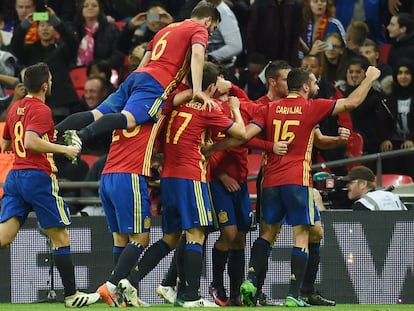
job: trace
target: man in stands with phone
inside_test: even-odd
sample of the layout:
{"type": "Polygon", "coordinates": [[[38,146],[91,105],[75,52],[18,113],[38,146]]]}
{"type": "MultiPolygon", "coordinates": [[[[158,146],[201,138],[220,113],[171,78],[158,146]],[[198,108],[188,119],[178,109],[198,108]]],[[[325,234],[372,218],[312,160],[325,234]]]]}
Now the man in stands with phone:
{"type": "Polygon", "coordinates": [[[74,33],[68,29],[51,8],[47,7],[45,12],[37,12],[29,13],[16,29],[10,45],[11,51],[18,59],[18,64],[21,68],[40,62],[46,62],[51,70],[54,81],[54,86],[51,96],[47,100],[47,104],[51,107],[53,115],[54,121],[57,122],[72,113],[71,108],[77,105],[79,100],[70,78],[69,69],[78,48],[78,41],[74,33]],[[31,44],[26,43],[25,37],[30,29],[33,25],[37,25],[39,40],[31,44]],[[58,33],[60,36],[59,40],[56,38],[58,33]],[[34,19],[41,19],[37,21],[34,19]]]}

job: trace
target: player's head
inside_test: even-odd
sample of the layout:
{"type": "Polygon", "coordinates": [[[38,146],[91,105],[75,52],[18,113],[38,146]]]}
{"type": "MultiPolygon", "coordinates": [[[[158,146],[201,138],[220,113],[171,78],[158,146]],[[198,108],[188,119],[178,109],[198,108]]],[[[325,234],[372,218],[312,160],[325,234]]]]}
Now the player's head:
{"type": "Polygon", "coordinates": [[[215,6],[211,3],[207,2],[201,2],[195,6],[191,13],[191,19],[197,21],[208,29],[209,34],[213,34],[212,33],[217,27],[221,20],[221,17],[219,12],[215,6]]]}
{"type": "Polygon", "coordinates": [[[48,96],[51,92],[52,79],[48,65],[45,63],[37,63],[26,68],[24,74],[24,84],[29,94],[30,93],[37,93],[44,92],[48,96]]]}
{"type": "Polygon", "coordinates": [[[265,71],[265,76],[267,85],[269,90],[273,90],[276,96],[280,98],[286,97],[288,93],[287,78],[288,74],[292,68],[285,60],[276,60],[269,63],[265,71]]]}
{"type": "Polygon", "coordinates": [[[308,69],[302,68],[293,68],[289,73],[287,78],[287,82],[289,90],[289,92],[298,92],[304,95],[308,98],[315,97],[319,89],[315,75],[308,69]]]}
{"type": "Polygon", "coordinates": [[[217,64],[210,62],[205,62],[204,65],[203,69],[202,88],[205,91],[214,88],[214,92],[215,91],[217,87],[216,86],[217,79],[221,73],[220,68],[217,64]]]}

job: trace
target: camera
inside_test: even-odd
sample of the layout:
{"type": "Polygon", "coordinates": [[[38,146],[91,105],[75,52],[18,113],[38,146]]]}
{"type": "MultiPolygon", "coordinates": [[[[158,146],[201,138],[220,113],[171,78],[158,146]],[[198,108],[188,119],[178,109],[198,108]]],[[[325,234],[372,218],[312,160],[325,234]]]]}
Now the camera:
{"type": "Polygon", "coordinates": [[[326,44],[326,45],[324,49],[325,51],[332,50],[333,48],[333,43],[328,41],[324,43],[326,44]]]}
{"type": "Polygon", "coordinates": [[[322,197],[325,206],[330,209],[349,209],[353,203],[348,199],[347,194],[348,190],[346,184],[347,182],[342,180],[342,176],[338,176],[323,171],[313,174],[313,180],[314,188],[318,190],[322,197]]]}
{"type": "Polygon", "coordinates": [[[157,13],[147,13],[147,21],[159,21],[161,17],[161,14],[157,13]]]}

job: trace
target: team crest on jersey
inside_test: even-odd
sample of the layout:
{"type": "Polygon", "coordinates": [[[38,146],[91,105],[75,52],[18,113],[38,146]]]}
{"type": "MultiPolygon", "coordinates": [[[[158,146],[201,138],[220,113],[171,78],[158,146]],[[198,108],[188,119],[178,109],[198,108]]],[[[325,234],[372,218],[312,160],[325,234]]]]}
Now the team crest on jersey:
{"type": "Polygon", "coordinates": [[[220,211],[218,215],[218,218],[220,223],[224,223],[228,222],[228,215],[226,211],[220,211]]]}
{"type": "Polygon", "coordinates": [[[146,229],[150,228],[151,223],[151,219],[150,217],[146,217],[144,221],[144,228],[146,229]]]}

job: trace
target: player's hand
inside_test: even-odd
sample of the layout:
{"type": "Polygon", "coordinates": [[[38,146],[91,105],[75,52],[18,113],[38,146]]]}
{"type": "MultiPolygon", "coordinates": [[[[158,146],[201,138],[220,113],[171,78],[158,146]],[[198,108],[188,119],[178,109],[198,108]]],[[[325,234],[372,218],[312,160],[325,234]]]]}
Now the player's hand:
{"type": "Polygon", "coordinates": [[[211,111],[214,109],[219,109],[219,107],[217,103],[211,98],[209,96],[202,92],[193,92],[193,101],[194,101],[205,104],[204,105],[204,107],[208,106],[209,111],[211,111]]]}
{"type": "Polygon", "coordinates": [[[215,152],[214,148],[212,143],[208,143],[206,144],[200,148],[201,153],[207,158],[211,157],[215,152]]]}
{"type": "Polygon", "coordinates": [[[339,127],[338,130],[338,132],[340,143],[344,143],[343,144],[347,143],[348,140],[350,136],[350,130],[346,128],[342,127],[339,127]]]}
{"type": "Polygon", "coordinates": [[[231,110],[238,110],[240,107],[240,102],[238,98],[234,96],[230,96],[228,102],[228,106],[229,106],[231,110]]]}
{"type": "Polygon", "coordinates": [[[409,140],[405,140],[401,145],[400,147],[401,149],[405,149],[412,148],[414,145],[413,141],[409,140]]]}
{"type": "Polygon", "coordinates": [[[377,80],[380,76],[381,72],[377,67],[373,66],[369,66],[366,72],[366,77],[373,81],[377,80]]]}
{"type": "Polygon", "coordinates": [[[230,81],[224,79],[223,77],[219,76],[217,79],[216,83],[217,91],[220,95],[225,94],[226,94],[231,90],[232,84],[230,81]]]}
{"type": "Polygon", "coordinates": [[[219,176],[219,178],[225,188],[228,192],[233,192],[240,191],[241,189],[240,184],[233,178],[226,174],[223,174],[219,176]]]}
{"type": "Polygon", "coordinates": [[[393,145],[391,141],[389,140],[385,140],[387,141],[383,141],[380,145],[380,151],[383,152],[389,151],[393,150],[393,145]]]}
{"type": "Polygon", "coordinates": [[[80,149],[76,146],[65,146],[66,149],[64,154],[65,156],[66,157],[74,163],[74,160],[77,159],[78,153],[79,155],[80,149]]]}
{"type": "Polygon", "coordinates": [[[288,143],[284,141],[277,141],[279,142],[275,142],[273,148],[273,153],[283,156],[283,155],[287,154],[288,150],[288,143]]]}

